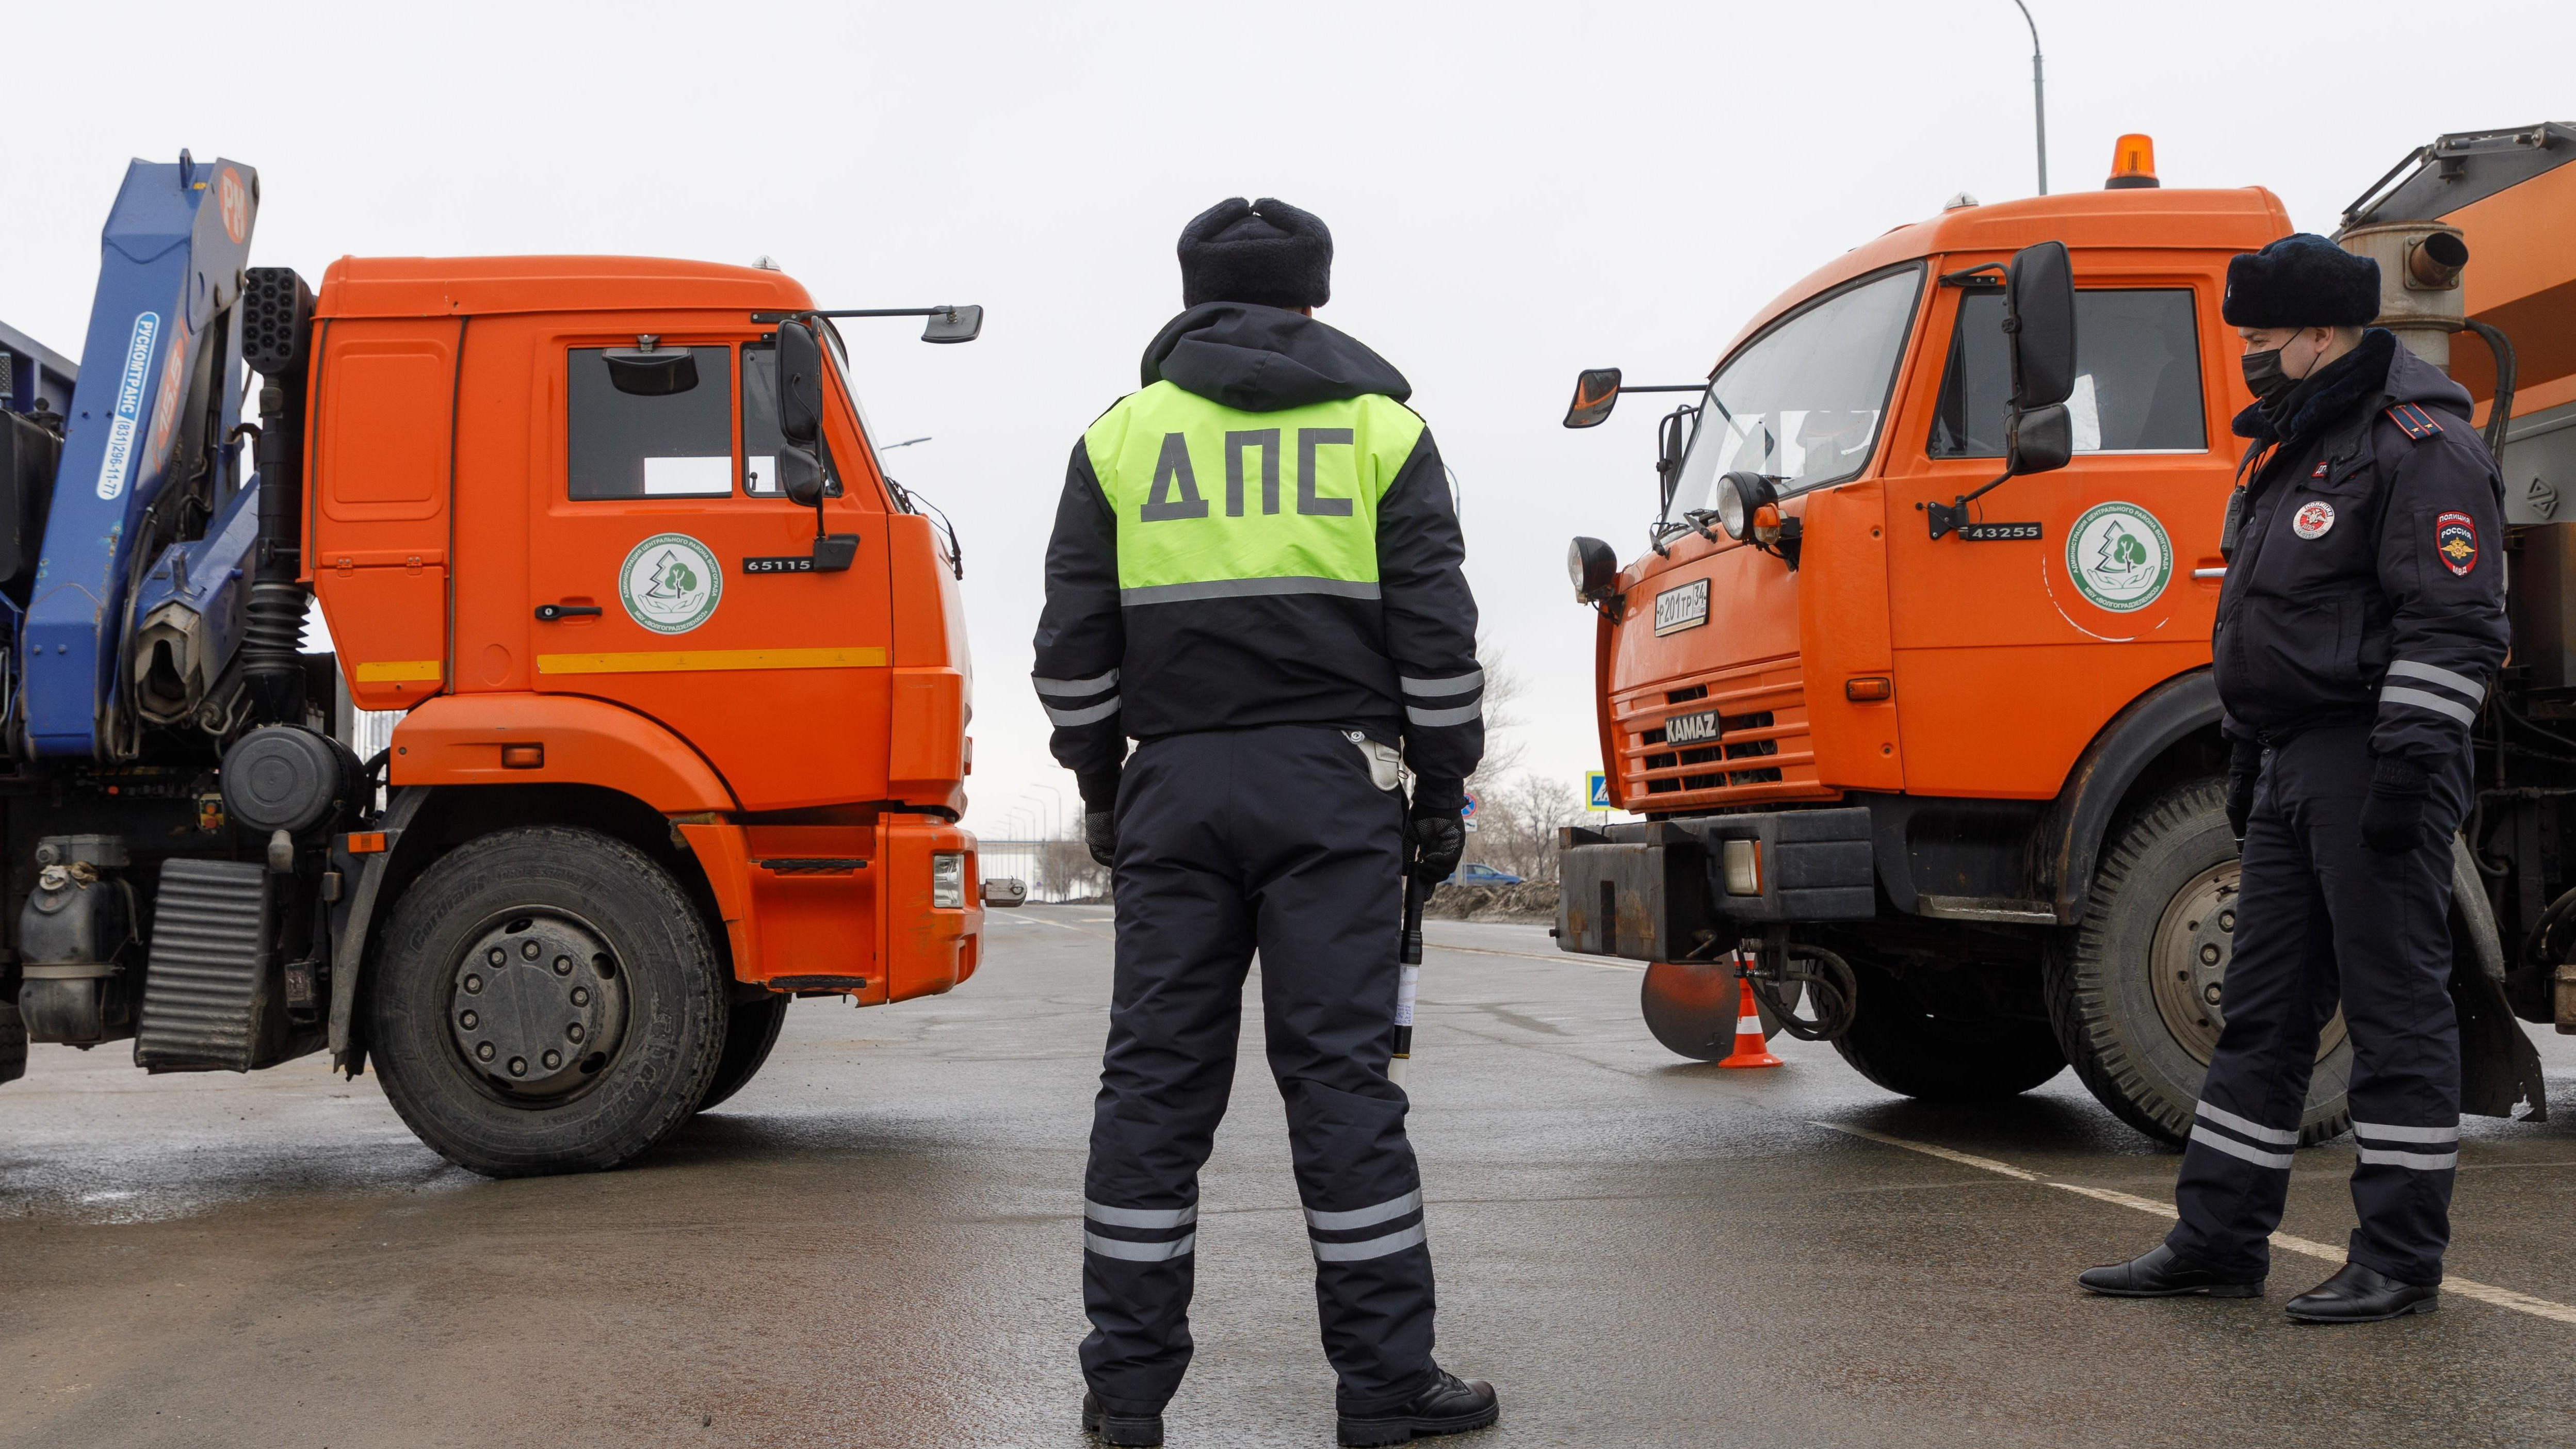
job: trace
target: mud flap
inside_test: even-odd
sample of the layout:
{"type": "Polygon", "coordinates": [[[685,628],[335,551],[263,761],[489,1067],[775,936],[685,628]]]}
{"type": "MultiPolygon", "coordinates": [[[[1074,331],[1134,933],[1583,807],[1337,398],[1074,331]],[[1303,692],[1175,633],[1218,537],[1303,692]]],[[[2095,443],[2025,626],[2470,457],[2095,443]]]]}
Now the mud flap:
{"type": "MultiPolygon", "coordinates": [[[[1702,1061],[1717,1061],[1732,1053],[1739,1021],[1742,996],[1737,969],[1732,960],[1709,961],[1656,961],[1647,966],[1641,989],[1641,1015],[1658,1041],[1677,1055],[1702,1061]]],[[[1766,1038],[1775,1027],[1766,1014],[1764,1021],[1766,1038]]]]}
{"type": "Polygon", "coordinates": [[[2539,1055],[2510,1008],[2504,990],[2504,962],[2500,936],[2480,877],[2465,841],[2455,835],[2453,853],[2453,965],[2449,986],[2457,1017],[2461,1051],[2461,1110],[2468,1114],[2512,1118],[2516,1104],[2527,1101],[2531,1108],[2521,1121],[2547,1121],[2546,1087],[2539,1055]]]}

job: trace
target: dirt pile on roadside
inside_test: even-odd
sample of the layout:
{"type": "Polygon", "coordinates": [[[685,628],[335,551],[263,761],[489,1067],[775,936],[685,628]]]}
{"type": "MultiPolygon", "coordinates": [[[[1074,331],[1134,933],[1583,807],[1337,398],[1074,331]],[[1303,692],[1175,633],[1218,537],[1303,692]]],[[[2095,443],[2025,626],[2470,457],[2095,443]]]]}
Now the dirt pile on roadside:
{"type": "Polygon", "coordinates": [[[1426,916],[1439,919],[1554,924],[1558,914],[1559,891],[1554,883],[1533,883],[1497,887],[1453,885],[1436,890],[1426,908],[1426,916]]]}

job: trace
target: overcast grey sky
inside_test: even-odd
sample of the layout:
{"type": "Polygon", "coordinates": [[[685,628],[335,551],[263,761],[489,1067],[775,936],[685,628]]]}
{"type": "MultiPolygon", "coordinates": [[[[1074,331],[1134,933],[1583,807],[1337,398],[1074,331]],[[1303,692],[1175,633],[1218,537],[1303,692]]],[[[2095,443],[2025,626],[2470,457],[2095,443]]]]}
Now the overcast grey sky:
{"type": "MultiPolygon", "coordinates": [[[[1472,580],[1491,636],[1535,687],[1521,709],[1531,765],[1572,781],[1598,763],[1590,709],[1592,617],[1569,599],[1561,557],[1571,534],[1602,535],[1632,557],[1653,511],[1650,407],[1635,405],[1586,434],[1557,426],[1577,367],[1620,364],[1636,382],[1701,377],[1748,314],[1823,261],[1966,190],[1989,202],[2033,191],[2029,38],[2010,0],[1805,0],[1798,4],[570,5],[522,4],[17,6],[7,24],[8,205],[0,211],[0,317],[67,352],[83,337],[101,226],[128,157],[227,156],[259,167],[264,191],[254,257],[315,279],[340,254],[641,253],[741,262],[772,254],[828,307],[979,301],[990,309],[983,341],[926,349],[903,322],[852,331],[857,379],[886,440],[933,435],[888,461],[959,523],[978,676],[973,824],[989,833],[1042,782],[1071,795],[1026,682],[1045,534],[1073,438],[1134,381],[1141,346],[1179,304],[1173,240],[1189,216],[1225,195],[1276,195],[1321,214],[1336,236],[1335,301],[1321,314],[1404,369],[1462,487],[1472,580]]],[[[2436,133],[2576,117],[2576,6],[2560,3],[2031,3],[2047,47],[2054,189],[2098,187],[2119,132],[2151,133],[2167,185],[2271,186],[2303,228],[2322,230],[2376,176],[2436,133]]]]}

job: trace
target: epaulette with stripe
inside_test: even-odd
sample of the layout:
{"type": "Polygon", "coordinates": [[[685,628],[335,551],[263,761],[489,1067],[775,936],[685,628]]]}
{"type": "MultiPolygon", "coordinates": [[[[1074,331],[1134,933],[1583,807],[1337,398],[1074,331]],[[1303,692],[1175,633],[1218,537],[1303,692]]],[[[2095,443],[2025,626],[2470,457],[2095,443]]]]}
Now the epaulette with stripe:
{"type": "Polygon", "coordinates": [[[2426,410],[2412,403],[2400,403],[2386,409],[2384,414],[2412,439],[2419,442],[2442,433],[2442,424],[2426,410]]]}

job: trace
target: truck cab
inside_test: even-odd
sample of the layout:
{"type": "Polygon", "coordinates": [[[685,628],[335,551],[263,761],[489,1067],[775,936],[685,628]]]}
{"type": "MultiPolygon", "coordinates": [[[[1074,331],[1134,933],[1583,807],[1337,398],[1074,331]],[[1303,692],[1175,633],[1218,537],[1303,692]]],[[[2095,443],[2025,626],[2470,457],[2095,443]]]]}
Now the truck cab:
{"type": "MultiPolygon", "coordinates": [[[[2229,420],[2250,401],[2220,309],[2227,261],[2293,229],[2270,191],[2164,189],[2148,171],[2092,191],[1951,209],[1856,248],[1791,287],[1748,323],[1659,432],[1660,507],[1643,552],[1623,564],[1607,543],[1578,538],[1568,558],[1578,598],[1597,612],[1597,724],[1611,802],[1640,820],[1562,835],[1560,948],[1648,961],[1644,1015],[1668,1047],[1713,1060],[1732,1044],[1740,971],[1771,1027],[1829,1039],[1865,1076],[1908,1096],[1975,1099],[2026,1091],[2071,1064],[2109,1108],[2153,1137],[2179,1142],[2217,1035],[2234,916],[2235,848],[2224,822],[2218,700],[2207,669],[2225,511],[2241,457],[2229,420]],[[2008,317],[2025,263],[2045,253],[2060,268],[2071,360],[2033,465],[2014,430],[2035,421],[2008,317]]],[[[2510,1020],[2500,947],[2458,973],[2463,1012],[2492,1026],[2472,1111],[2541,1101],[2537,1060],[2510,1020]]],[[[2330,1026],[2302,1129],[2314,1141],[2339,1131],[2349,1043],[2330,1026]]],[[[1568,426],[1597,424],[1622,389],[1616,372],[1584,373],[1568,426]]],[[[2471,862],[2461,908],[2477,916],[2490,896],[2471,862]]],[[[2426,216],[2398,225],[2414,243],[2449,228],[2426,216]]],[[[2462,941],[2495,940],[2492,920],[2456,922],[2462,941]]],[[[2441,281],[2459,318],[2459,267],[2441,281]]]]}
{"type": "Polygon", "coordinates": [[[976,971],[983,926],[974,837],[963,829],[972,695],[954,545],[882,466],[834,316],[927,316],[926,341],[970,341],[980,308],[827,313],[779,270],[631,257],[342,258],[315,289],[291,270],[246,264],[261,192],[255,169],[182,156],[177,166],[135,161],[108,224],[84,367],[1,330],[0,619],[8,625],[0,796],[12,932],[0,964],[0,1083],[23,1073],[27,1045],[130,1042],[150,1071],[259,1070],[325,1050],[351,1076],[373,1065],[405,1122],[451,1161],[498,1176],[623,1164],[741,1087],[765,1063],[792,998],[838,996],[869,1006],[948,991],[976,971]],[[332,653],[306,648],[308,613],[326,624],[332,653]]]}

